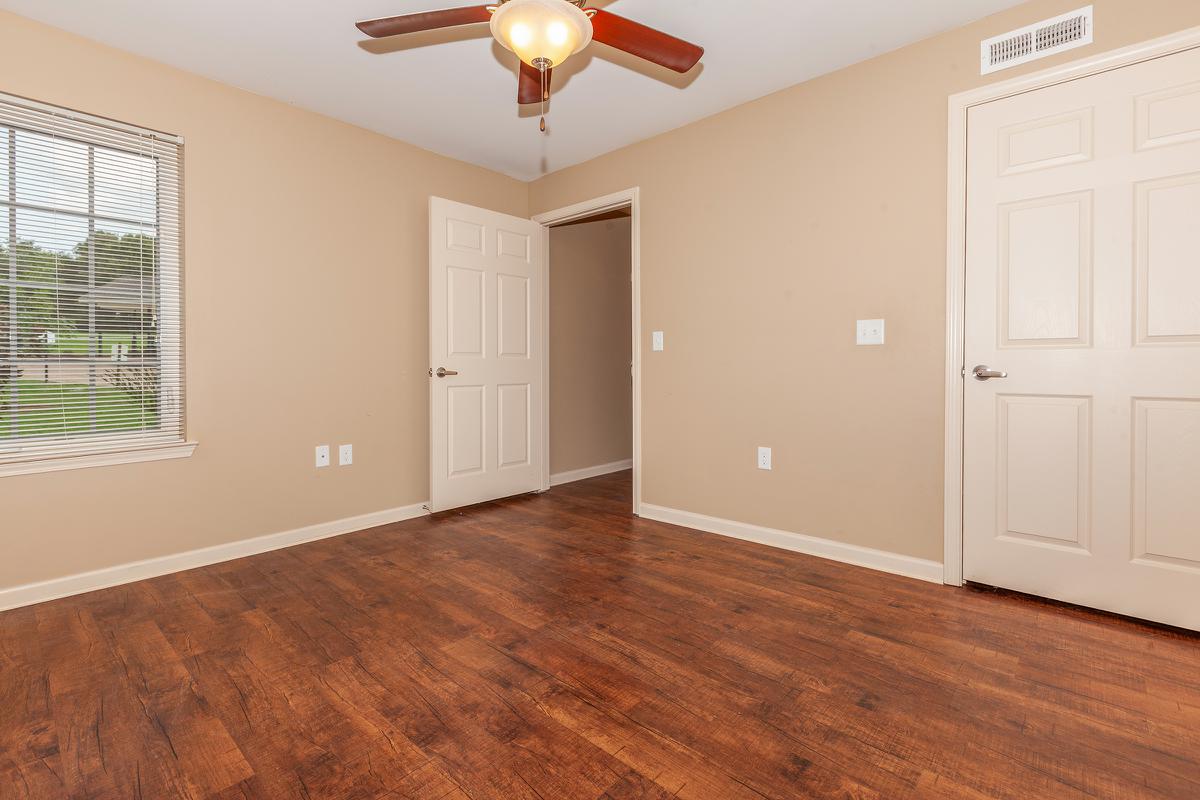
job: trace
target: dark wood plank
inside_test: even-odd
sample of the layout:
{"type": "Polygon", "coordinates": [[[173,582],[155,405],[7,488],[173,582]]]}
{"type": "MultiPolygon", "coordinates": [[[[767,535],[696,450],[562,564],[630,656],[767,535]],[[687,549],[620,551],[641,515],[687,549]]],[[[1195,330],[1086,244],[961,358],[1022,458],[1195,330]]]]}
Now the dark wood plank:
{"type": "Polygon", "coordinates": [[[942,800],[1200,797],[1200,636],[1006,594],[941,587],[634,518],[627,472],[563,486],[545,495],[515,498],[0,614],[0,798],[307,798],[751,800],[814,797],[942,800]]]}

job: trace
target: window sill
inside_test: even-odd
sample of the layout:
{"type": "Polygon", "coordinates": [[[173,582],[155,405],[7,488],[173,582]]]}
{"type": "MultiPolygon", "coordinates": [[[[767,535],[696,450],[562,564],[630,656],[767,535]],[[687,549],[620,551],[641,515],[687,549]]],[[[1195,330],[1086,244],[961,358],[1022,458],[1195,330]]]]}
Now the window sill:
{"type": "Polygon", "coordinates": [[[106,452],[73,455],[51,456],[23,461],[0,462],[0,478],[10,476],[98,467],[191,457],[198,443],[191,441],[146,446],[106,452]]]}

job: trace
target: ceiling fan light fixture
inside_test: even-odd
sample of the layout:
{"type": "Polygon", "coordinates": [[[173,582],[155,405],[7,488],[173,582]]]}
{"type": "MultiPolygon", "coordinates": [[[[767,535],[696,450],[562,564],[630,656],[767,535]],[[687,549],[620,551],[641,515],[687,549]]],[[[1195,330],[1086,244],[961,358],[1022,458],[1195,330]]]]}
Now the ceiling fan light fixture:
{"type": "Polygon", "coordinates": [[[592,39],[592,24],[588,15],[570,0],[508,0],[497,8],[491,18],[491,30],[498,43],[513,52],[525,63],[540,69],[560,66],[568,58],[588,45],[592,39]]]}

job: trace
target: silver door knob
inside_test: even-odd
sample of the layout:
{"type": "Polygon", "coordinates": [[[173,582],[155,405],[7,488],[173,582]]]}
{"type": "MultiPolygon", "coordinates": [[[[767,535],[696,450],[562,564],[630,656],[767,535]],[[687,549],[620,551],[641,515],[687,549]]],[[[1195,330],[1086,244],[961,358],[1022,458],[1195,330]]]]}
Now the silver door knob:
{"type": "Polygon", "coordinates": [[[455,376],[459,374],[457,371],[447,370],[443,367],[439,367],[436,372],[437,373],[431,371],[431,377],[435,375],[439,378],[444,378],[448,376],[455,376]]]}
{"type": "Polygon", "coordinates": [[[1000,378],[1008,378],[1007,372],[999,370],[995,370],[985,365],[978,365],[973,369],[972,373],[976,380],[983,381],[1000,378]]]}

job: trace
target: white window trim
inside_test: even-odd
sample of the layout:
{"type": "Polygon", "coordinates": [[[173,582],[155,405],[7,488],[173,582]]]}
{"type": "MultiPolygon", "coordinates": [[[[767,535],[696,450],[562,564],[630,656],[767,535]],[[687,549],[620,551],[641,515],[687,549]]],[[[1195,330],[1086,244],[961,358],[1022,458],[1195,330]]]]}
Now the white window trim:
{"type": "Polygon", "coordinates": [[[195,440],[174,443],[151,445],[114,451],[86,453],[75,455],[58,455],[26,461],[13,461],[0,464],[0,478],[11,476],[43,473],[88,468],[185,458],[191,457],[198,444],[195,440]]]}
{"type": "MultiPolygon", "coordinates": [[[[78,449],[62,452],[42,450],[25,458],[6,451],[6,443],[18,453],[23,449],[20,440],[0,440],[0,478],[4,477],[165,460],[189,458],[194,452],[199,442],[187,439],[186,390],[187,377],[184,352],[184,335],[183,192],[183,160],[181,156],[172,162],[176,171],[178,192],[174,200],[179,213],[175,224],[178,245],[171,255],[180,291],[169,300],[178,321],[179,337],[174,357],[178,365],[180,430],[178,437],[166,437],[159,431],[146,431],[145,441],[139,441],[124,433],[120,441],[107,444],[101,439],[93,443],[79,442],[78,449]]],[[[41,112],[63,120],[114,132],[152,138],[160,143],[184,146],[184,137],[117,121],[0,92],[0,102],[35,113],[41,112]]],[[[37,123],[24,127],[30,130],[39,130],[37,123]]]]}

